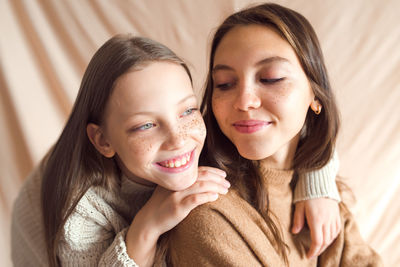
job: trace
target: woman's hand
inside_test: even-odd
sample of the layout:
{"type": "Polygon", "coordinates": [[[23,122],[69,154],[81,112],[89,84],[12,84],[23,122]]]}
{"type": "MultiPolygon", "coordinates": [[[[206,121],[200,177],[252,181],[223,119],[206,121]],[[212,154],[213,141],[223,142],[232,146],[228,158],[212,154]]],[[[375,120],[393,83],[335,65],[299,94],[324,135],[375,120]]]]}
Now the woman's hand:
{"type": "Polygon", "coordinates": [[[198,173],[198,177],[195,183],[186,189],[181,191],[171,191],[159,186],[157,186],[151,197],[148,201],[136,215],[128,231],[126,239],[128,254],[140,266],[151,266],[153,262],[157,241],[160,236],[174,227],[186,217],[192,209],[202,204],[216,200],[220,194],[226,194],[230,186],[229,182],[225,179],[226,173],[222,170],[210,167],[199,167],[198,173]]]}
{"type": "Polygon", "coordinates": [[[337,237],[341,230],[341,224],[338,201],[327,198],[317,198],[303,201],[300,201],[295,204],[295,210],[292,231],[295,234],[299,233],[304,226],[305,217],[311,233],[311,245],[306,257],[310,258],[319,256],[333,241],[337,237]]]}

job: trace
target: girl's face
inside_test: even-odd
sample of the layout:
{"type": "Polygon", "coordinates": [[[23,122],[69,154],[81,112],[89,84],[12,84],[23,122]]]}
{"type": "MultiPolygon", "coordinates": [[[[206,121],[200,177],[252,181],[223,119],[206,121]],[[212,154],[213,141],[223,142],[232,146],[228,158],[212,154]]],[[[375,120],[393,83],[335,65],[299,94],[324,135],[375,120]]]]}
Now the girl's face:
{"type": "Polygon", "coordinates": [[[212,98],[212,109],[221,130],[233,143],[244,158],[255,160],[263,160],[276,168],[290,168],[299,138],[300,131],[304,124],[308,109],[314,98],[314,95],[304,72],[292,47],[273,30],[263,25],[236,26],[224,36],[216,50],[214,60],[212,75],[214,86],[212,98]]]}
{"type": "Polygon", "coordinates": [[[198,104],[188,75],[182,66],[168,62],[153,62],[138,70],[131,71],[118,78],[113,92],[107,106],[105,115],[104,136],[112,151],[108,156],[116,155],[121,168],[124,173],[128,178],[144,183],[152,182],[171,190],[180,190],[186,188],[195,182],[197,175],[197,171],[199,155],[203,145],[206,133],[204,122],[198,108],[198,104]]]}

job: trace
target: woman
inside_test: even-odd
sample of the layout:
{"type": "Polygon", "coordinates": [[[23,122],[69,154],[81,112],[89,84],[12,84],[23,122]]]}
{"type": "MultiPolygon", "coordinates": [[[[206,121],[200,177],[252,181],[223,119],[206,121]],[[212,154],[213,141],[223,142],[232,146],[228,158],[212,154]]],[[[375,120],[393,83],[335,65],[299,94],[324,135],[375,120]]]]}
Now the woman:
{"type": "MultiPolygon", "coordinates": [[[[342,231],[330,247],[317,258],[307,259],[306,254],[310,239],[306,234],[292,235],[290,231],[293,208],[292,202],[293,186],[299,176],[309,171],[323,166],[332,156],[339,127],[338,113],[334,97],[330,86],[319,43],[313,28],[303,16],[294,11],[275,4],[262,4],[236,13],[228,17],[217,30],[212,41],[207,87],[201,107],[208,131],[203,162],[225,170],[232,187],[229,193],[213,203],[204,205],[196,209],[170,233],[169,240],[170,244],[169,259],[174,266],[317,266],[358,266],[381,266],[380,257],[363,242],[352,217],[345,205],[341,205],[342,231]]],[[[328,237],[330,229],[324,229],[328,237]]]]}

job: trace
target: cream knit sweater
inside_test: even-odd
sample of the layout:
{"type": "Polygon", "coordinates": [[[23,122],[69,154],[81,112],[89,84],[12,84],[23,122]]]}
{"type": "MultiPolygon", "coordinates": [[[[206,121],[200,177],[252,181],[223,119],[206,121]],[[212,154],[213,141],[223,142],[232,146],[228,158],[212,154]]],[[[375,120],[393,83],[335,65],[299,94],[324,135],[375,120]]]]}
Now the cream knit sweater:
{"type": "MultiPolygon", "coordinates": [[[[108,192],[99,187],[90,188],[79,202],[76,208],[67,221],[64,227],[64,235],[58,249],[58,256],[62,266],[137,266],[133,260],[129,258],[126,250],[125,239],[127,230],[136,213],[150,197],[153,189],[133,182],[121,176],[121,187],[115,192],[108,192]]],[[[27,179],[14,204],[12,228],[12,259],[15,266],[48,266],[42,219],[40,199],[41,173],[38,167],[27,179]]],[[[338,166],[338,161],[335,156],[323,169],[311,173],[300,179],[295,194],[294,201],[319,197],[328,197],[339,200],[337,189],[334,182],[338,166]]]]}

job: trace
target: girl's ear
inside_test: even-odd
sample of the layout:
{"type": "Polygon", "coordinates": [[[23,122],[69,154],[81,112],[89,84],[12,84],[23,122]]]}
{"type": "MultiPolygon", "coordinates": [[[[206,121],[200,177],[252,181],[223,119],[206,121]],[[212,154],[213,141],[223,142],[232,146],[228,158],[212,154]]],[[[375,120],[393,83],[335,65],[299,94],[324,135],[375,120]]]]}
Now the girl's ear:
{"type": "Polygon", "coordinates": [[[102,130],[99,126],[93,123],[89,123],[87,126],[86,131],[87,129],[87,135],[90,141],[97,150],[104,156],[108,158],[110,158],[114,156],[115,155],[115,151],[111,145],[106,139],[102,130]]]}

